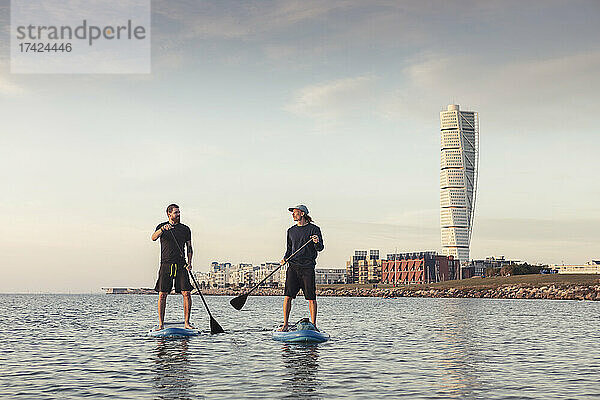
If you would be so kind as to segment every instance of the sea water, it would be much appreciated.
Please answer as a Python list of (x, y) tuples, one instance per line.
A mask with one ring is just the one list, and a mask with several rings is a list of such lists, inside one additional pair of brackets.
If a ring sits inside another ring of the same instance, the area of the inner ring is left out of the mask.
[[(97, 398), (132, 399), (233, 399), (253, 398), (294, 399), (372, 398), (449, 399), (600, 399), (600, 302), (532, 300), (400, 298), (396, 299), (319, 297), (319, 328), (331, 334), (331, 341), (316, 345), (289, 345), (271, 340), (271, 330), (281, 323), (282, 297), (249, 297), (243, 311), (237, 311), (228, 304), (230, 297), (206, 296), (215, 319), (226, 329), (226, 334), (210, 335), (208, 318), (200, 299), (194, 295), (193, 322), (204, 334), (188, 339), (158, 339), (144, 336), (156, 322), (156, 296), (148, 295), (0, 295), (0, 397), (15, 399), (64, 399)], [(182, 296), (168, 296), (167, 320), (182, 321)], [(291, 321), (308, 316), (307, 301), (297, 298), (293, 305)]]

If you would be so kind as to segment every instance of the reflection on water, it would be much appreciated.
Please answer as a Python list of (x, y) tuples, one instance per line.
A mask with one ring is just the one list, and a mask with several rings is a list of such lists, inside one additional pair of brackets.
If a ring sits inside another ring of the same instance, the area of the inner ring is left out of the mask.
[(318, 345), (288, 345), (286, 344), (282, 346), (282, 355), (283, 363), (287, 373), (282, 381), (283, 391), (285, 399), (315, 399), (323, 397), (319, 393), (320, 384), (319, 377), (319, 350)]
[(191, 399), (190, 392), (194, 385), (189, 378), (189, 368), (190, 362), (188, 354), (188, 339), (182, 339), (176, 340), (168, 339), (158, 340), (154, 354), (154, 369), (155, 375), (153, 379), (154, 386), (157, 392), (157, 399)]
[(450, 302), (444, 303), (441, 314), (436, 316), (437, 322), (440, 328), (438, 342), (440, 358), (438, 362), (443, 371), (439, 385), (444, 393), (453, 398), (472, 398), (474, 390), (480, 388), (476, 369), (477, 347), (475, 338), (473, 334), (476, 330), (476, 323), (471, 316), (470, 310), (465, 308), (465, 304)]

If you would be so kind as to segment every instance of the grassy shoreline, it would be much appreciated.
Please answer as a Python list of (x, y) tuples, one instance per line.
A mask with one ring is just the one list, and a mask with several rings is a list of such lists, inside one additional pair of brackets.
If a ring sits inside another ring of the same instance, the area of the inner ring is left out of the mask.
[[(600, 275), (596, 274), (537, 274), (533, 275), (500, 276), (485, 278), (472, 278), (460, 280), (453, 280), (428, 284), (419, 284), (399, 285), (395, 288), (415, 290), (432, 289), (446, 289), (455, 288), (459, 289), (474, 288), (497, 288), (508, 285), (527, 285), (533, 287), (539, 287), (553, 284), (564, 285), (575, 285), (592, 286), (600, 284)], [(342, 284), (340, 285), (318, 285), (318, 289), (342, 289), (351, 290), (356, 288), (361, 289), (370, 289), (375, 288), (375, 284), (366, 284), (362, 285), (354, 284)], [(394, 285), (387, 285), (377, 284), (376, 288), (387, 289), (394, 288)]]

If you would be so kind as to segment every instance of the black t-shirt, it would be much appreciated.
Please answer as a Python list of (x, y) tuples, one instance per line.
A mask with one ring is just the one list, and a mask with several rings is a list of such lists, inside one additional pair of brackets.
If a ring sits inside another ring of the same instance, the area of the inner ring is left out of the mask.
[(284, 257), (286, 259), (309, 240), (312, 235), (317, 235), (319, 239), (318, 243), (311, 242), (296, 254), (289, 262), (289, 266), (302, 267), (310, 267), (314, 268), (316, 265), (317, 252), (323, 250), (324, 247), (322, 235), (319, 227), (309, 222), (307, 225), (301, 226), (295, 225), (289, 228), (287, 232), (287, 250)]
[[(160, 237), (161, 251), (161, 263), (174, 263), (181, 264), (185, 263), (185, 258), (181, 256), (181, 252), (185, 251), (185, 246), (186, 242), (191, 240), (191, 231), (189, 227), (181, 223), (178, 223), (169, 230), (164, 230)], [(163, 222), (156, 227), (156, 230), (158, 230), (169, 222)], [(173, 233), (177, 241), (177, 245), (173, 239)]]

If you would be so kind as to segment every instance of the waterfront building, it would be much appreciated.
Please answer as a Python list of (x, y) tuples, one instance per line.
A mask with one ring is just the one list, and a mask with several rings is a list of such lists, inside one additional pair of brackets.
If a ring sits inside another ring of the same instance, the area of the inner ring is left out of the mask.
[(355, 250), (353, 255), (350, 260), (346, 262), (346, 277), (347, 283), (358, 283), (360, 275), (359, 268), (359, 261), (364, 260), (375, 260), (379, 259), (379, 250), (373, 249), (368, 251), (364, 250)]
[[(328, 284), (340, 284), (347, 283), (346, 278), (346, 268), (315, 268), (315, 281), (317, 285)], [(280, 287), (284, 287), (285, 283), (288, 264), (286, 264), (281, 268), (279, 276), (280, 278), (279, 283)]]
[(358, 260), (358, 284), (379, 283), (381, 280), (381, 274), (382, 260), (379, 259), (379, 254), (377, 254), (376, 259), (368, 258), (364, 260)]
[(346, 269), (342, 268), (335, 269), (329, 268), (319, 268), (315, 270), (315, 279), (317, 285), (332, 284), (341, 284), (346, 283)]
[(231, 285), (230, 281), (230, 277), (231, 263), (227, 262), (221, 263), (215, 261), (211, 263), (211, 267), (208, 276), (208, 284), (213, 287), (217, 287), (222, 288), (227, 287)]
[(496, 257), (491, 256), (481, 260), (472, 260), (470, 264), (473, 268), (473, 276), (477, 276), (486, 277), (486, 270), (489, 268), (499, 269), (506, 265), (517, 264), (522, 262), (518, 260), (507, 260), (504, 256)]
[[(275, 270), (277, 270), (274, 274), (269, 277), (260, 287), (277, 287), (281, 285), (281, 269), (278, 269), (281, 263), (277, 262), (267, 262), (261, 264), (259, 268), (256, 271), (255, 280), (256, 278), (256, 284), (264, 279)], [(285, 284), (285, 278), (284, 281)]]
[(396, 253), (387, 255), (387, 260), (382, 260), (382, 271), (381, 282), (385, 284), (411, 284), (415, 283), (419, 284), (436, 282), (457, 279), (459, 275), (460, 267), (459, 261), (452, 256), (440, 255), (433, 251), (426, 251), (424, 252)]
[(238, 287), (245, 287), (249, 285), (253, 282), (253, 265), (249, 263), (240, 263), (236, 265), (232, 265), (229, 270), (229, 282), (231, 286)]
[(358, 261), (367, 259), (367, 251), (363, 250), (355, 250), (353, 255), (350, 260), (346, 262), (347, 283), (358, 283), (358, 278), (359, 274), (358, 267)]
[(369, 250), (369, 259), (374, 260), (379, 260), (379, 253), (380, 253), (378, 249), (373, 249)]
[(460, 260), (454, 258), (453, 256), (437, 255), (436, 260), (436, 282), (452, 280), (461, 279), (465, 279), (465, 274), (463, 273), (460, 277), (461, 271), (460, 264)]
[(103, 288), (101, 289), (105, 290), (106, 294), (127, 294), (129, 293), (129, 289), (127, 288), (118, 288), (114, 287), (116, 288)]
[(203, 288), (208, 286), (210, 282), (209, 273), (205, 272), (195, 271), (191, 272), (193, 273), (199, 286)]
[(212, 262), (211, 265), (211, 270), (215, 272), (219, 271), (223, 271), (227, 270), (231, 268), (231, 263), (228, 262), (224, 263)]
[(106, 294), (156, 294), (155, 290), (152, 288), (102, 288), (102, 290), (105, 290)]
[(217, 287), (222, 288), (230, 286), (229, 278), (230, 272), (229, 268), (223, 269), (220, 268), (216, 270), (209, 273), (209, 282), (212, 287)]
[(229, 270), (229, 282), (231, 286), (236, 287), (241, 287), (240, 282), (243, 280), (243, 276), (242, 269), (240, 269), (240, 264), (235, 265), (233, 263)]
[(461, 111), (459, 105), (448, 105), (447, 110), (440, 112), (441, 128), (441, 161), (440, 184), (440, 211), (442, 254), (459, 260), (463, 264), (469, 263), (469, 251), (477, 190), (479, 147), (479, 118), (478, 113), (471, 111)]
[(590, 260), (587, 264), (581, 265), (553, 265), (549, 268), (556, 271), (560, 274), (600, 274), (600, 260)]

